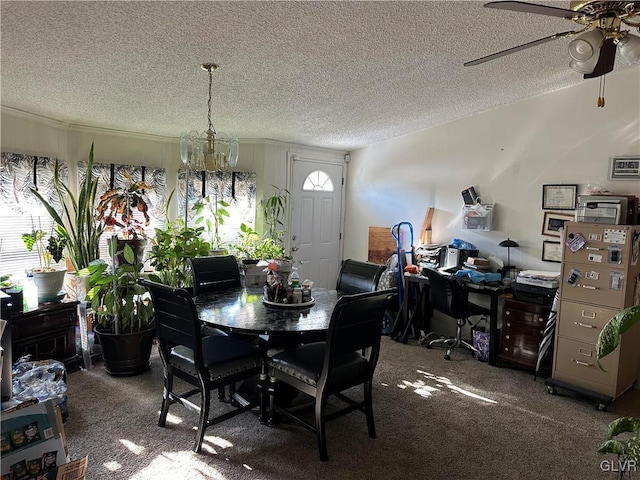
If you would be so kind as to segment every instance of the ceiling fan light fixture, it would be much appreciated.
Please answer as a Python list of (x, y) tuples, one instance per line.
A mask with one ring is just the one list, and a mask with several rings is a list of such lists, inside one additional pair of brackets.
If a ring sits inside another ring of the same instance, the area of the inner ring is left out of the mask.
[(640, 37), (627, 33), (617, 42), (617, 46), (619, 50), (622, 57), (628, 62), (632, 64), (640, 63)]
[(605, 37), (604, 32), (598, 28), (586, 32), (570, 42), (568, 49), (569, 53), (573, 60), (580, 62), (585, 62), (591, 59), (599, 53), (602, 42)]

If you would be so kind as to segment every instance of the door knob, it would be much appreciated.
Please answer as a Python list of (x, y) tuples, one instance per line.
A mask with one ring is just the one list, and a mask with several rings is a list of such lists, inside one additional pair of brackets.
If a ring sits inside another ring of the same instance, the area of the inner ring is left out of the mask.
[(294, 252), (298, 251), (298, 247), (292, 247), (291, 251), (292, 250)]

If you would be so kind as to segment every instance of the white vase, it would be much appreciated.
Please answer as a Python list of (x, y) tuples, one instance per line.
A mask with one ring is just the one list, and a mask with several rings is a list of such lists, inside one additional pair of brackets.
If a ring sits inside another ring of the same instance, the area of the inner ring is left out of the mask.
[(65, 277), (66, 269), (47, 271), (42, 271), (35, 268), (32, 272), (38, 295), (38, 303), (56, 302), (61, 300), (61, 296), (65, 292), (61, 292)]

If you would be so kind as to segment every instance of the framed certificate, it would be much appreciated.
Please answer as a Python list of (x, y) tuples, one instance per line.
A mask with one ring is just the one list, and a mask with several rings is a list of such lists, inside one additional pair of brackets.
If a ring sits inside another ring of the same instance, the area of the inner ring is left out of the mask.
[(562, 250), (561, 243), (554, 241), (543, 241), (542, 254), (542, 260), (545, 261), (552, 262), (561, 263), (562, 257)]
[(548, 184), (543, 185), (542, 198), (542, 209), (553, 210), (576, 210), (577, 192), (577, 184), (566, 185)]

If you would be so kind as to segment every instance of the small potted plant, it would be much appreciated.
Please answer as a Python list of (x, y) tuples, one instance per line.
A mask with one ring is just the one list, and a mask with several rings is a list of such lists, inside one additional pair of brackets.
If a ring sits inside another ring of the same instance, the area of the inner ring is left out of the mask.
[(30, 252), (36, 247), (40, 262), (40, 267), (31, 270), (38, 293), (38, 303), (56, 302), (61, 300), (65, 293), (61, 291), (64, 283), (66, 268), (57, 268), (52, 266), (52, 261), (58, 263), (63, 257), (63, 252), (66, 242), (64, 238), (56, 233), (52, 234), (47, 240), (46, 246), (45, 241), (46, 234), (43, 230), (34, 228), (31, 232), (22, 234), (22, 239), (25, 245)]
[(91, 302), (91, 307), (96, 317), (94, 329), (102, 349), (102, 354), (106, 371), (113, 376), (129, 376), (141, 373), (148, 369), (152, 345), (155, 334), (155, 326), (151, 301), (146, 289), (137, 283), (143, 266), (141, 262), (137, 261), (133, 249), (129, 244), (125, 244), (121, 254), (123, 261), (116, 265), (115, 260), (117, 243), (115, 235), (109, 242), (109, 253), (113, 260), (110, 270), (105, 262), (98, 260), (88, 267), (92, 287), (86, 296)]
[[(144, 228), (150, 224), (150, 220), (145, 192), (153, 187), (142, 181), (133, 181), (130, 175), (125, 172), (123, 174), (128, 181), (125, 186), (108, 190), (100, 197), (97, 208), (96, 219), (104, 224), (104, 231), (111, 231), (116, 233), (118, 238), (117, 252), (123, 251), (125, 244), (129, 244), (134, 251), (137, 262), (142, 260), (146, 239)], [(121, 256), (117, 256), (117, 263), (123, 260)], [(136, 217), (142, 216), (142, 220)]]

